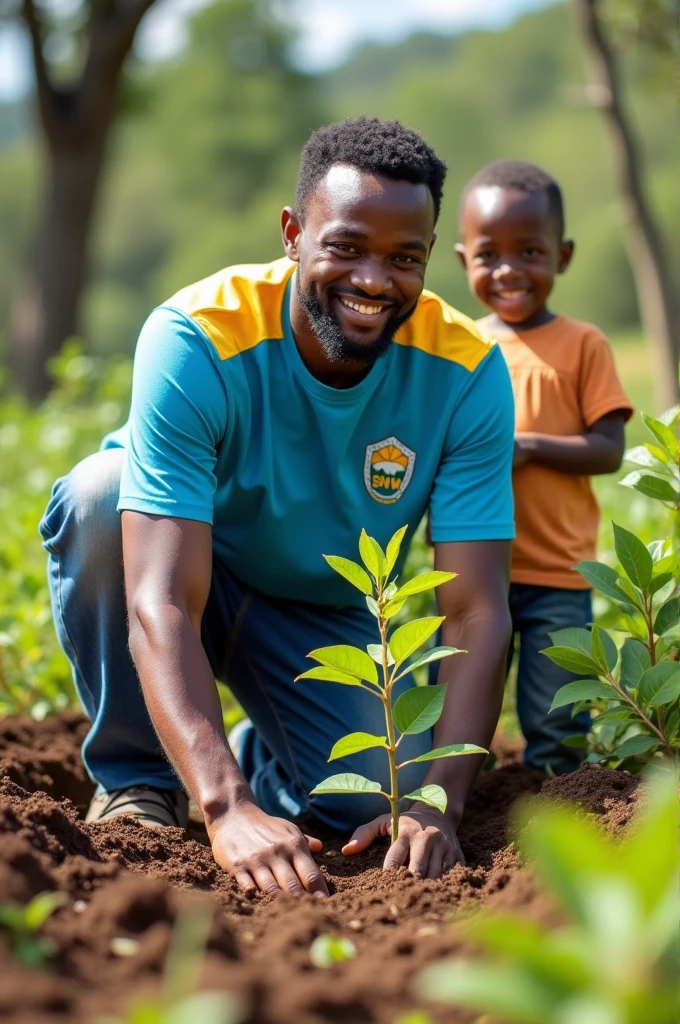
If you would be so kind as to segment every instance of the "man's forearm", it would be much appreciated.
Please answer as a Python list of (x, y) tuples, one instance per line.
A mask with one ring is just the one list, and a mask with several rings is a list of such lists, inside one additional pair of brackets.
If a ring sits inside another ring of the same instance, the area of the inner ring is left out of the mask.
[(595, 475), (615, 472), (621, 464), (623, 449), (621, 445), (610, 438), (598, 433), (591, 433), (568, 436), (561, 436), (530, 432), (516, 434), (516, 442), (529, 461), (560, 472), (578, 475)]
[(139, 674), (148, 710), (162, 746), (178, 775), (204, 814), (208, 827), (236, 802), (243, 800), (254, 801), (254, 797), (227, 743), (219, 698), (212, 671), (200, 639), (189, 619), (179, 608), (167, 606), (144, 609), (130, 616), (130, 649)]
[[(448, 620), (443, 625), (442, 643), (469, 652), (444, 659), (440, 666), (439, 683), (449, 682), (449, 688), (443, 712), (434, 730), (433, 748), (460, 742), (474, 743), (487, 749), (495, 731), (502, 705), (508, 645), (511, 629), (508, 607), (503, 605), (490, 614), (471, 614), (464, 621)], [(433, 761), (425, 781), (443, 786), (448, 798), (447, 814), (457, 826), (462, 816), (466, 798), (484, 760), (482, 756), (467, 755)]]

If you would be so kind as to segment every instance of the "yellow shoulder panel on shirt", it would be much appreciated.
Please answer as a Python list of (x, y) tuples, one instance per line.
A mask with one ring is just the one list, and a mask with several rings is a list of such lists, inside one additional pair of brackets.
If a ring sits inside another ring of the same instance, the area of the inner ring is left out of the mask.
[(263, 340), (278, 340), (284, 337), (281, 313), (285, 287), (296, 265), (285, 257), (268, 264), (247, 264), (230, 267), (180, 291), (164, 304), (179, 309), (193, 319), (210, 339), (220, 359), (225, 360), (254, 347)]
[(494, 347), (495, 341), (472, 320), (449, 305), (432, 291), (424, 290), (419, 300), (415, 313), (397, 333), (394, 339), (395, 343), (410, 347), (461, 365), (471, 373)]

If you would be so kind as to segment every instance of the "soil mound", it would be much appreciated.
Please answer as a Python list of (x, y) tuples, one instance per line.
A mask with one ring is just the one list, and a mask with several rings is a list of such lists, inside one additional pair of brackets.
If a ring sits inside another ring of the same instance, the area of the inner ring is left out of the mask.
[[(626, 826), (633, 812), (638, 784), (635, 778), (596, 767), (584, 768), (570, 776), (548, 780), (538, 771), (513, 762), (517, 749), (505, 743), (495, 769), (480, 775), (460, 831), (467, 862), (436, 882), (416, 880), (405, 871), (383, 872), (384, 843), (350, 859), (340, 853), (343, 838), (328, 835), (319, 859), (331, 892), (330, 899), (271, 897), (245, 898), (230, 877), (215, 865), (201, 829), (149, 831), (131, 819), (86, 826), (78, 814), (92, 791), (77, 751), (87, 725), (80, 715), (67, 714), (39, 723), (10, 718), (0, 724), (0, 899), (23, 903), (40, 892), (61, 890), (67, 901), (45, 924), (43, 934), (54, 941), (55, 954), (46, 968), (30, 970), (17, 965), (0, 933), (0, 1017), (9, 1024), (88, 1024), (122, 1009), (131, 999), (159, 990), (172, 927), (183, 908), (200, 899), (213, 907), (212, 929), (203, 968), (203, 985), (238, 993), (246, 1009), (243, 1024), (392, 1024), (400, 1014), (418, 1006), (409, 986), (417, 969), (461, 948), (451, 919), (473, 907), (521, 908), (523, 913), (549, 920), (554, 914), (518, 860), (508, 829), (508, 815), (517, 798), (548, 797), (571, 801), (615, 832)], [(350, 937), (358, 950), (355, 960), (327, 969), (314, 968), (309, 957), (310, 942), (325, 932)], [(473, 1018), (448, 1008), (427, 1007), (438, 1024), (464, 1024)]]

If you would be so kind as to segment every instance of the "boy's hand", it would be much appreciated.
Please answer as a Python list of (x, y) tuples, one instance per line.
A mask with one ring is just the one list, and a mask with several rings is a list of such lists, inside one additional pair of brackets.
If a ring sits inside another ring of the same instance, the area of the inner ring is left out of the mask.
[[(436, 879), (449, 870), (457, 863), (464, 865), (465, 861), (453, 824), (448, 817), (435, 809), (423, 804), (414, 804), (410, 810), (401, 814), (399, 821), (399, 836), (386, 855), (383, 868), (394, 869), (405, 865), (411, 873), (421, 878)], [(342, 851), (346, 856), (364, 851), (378, 836), (391, 835), (392, 830), (391, 815), (385, 814), (358, 828)]]

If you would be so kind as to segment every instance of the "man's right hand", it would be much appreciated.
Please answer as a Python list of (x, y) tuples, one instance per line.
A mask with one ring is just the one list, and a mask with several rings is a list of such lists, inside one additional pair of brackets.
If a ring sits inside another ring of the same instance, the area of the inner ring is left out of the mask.
[(259, 890), (268, 895), (282, 890), (301, 896), (306, 892), (318, 897), (329, 896), (325, 880), (310, 853), (318, 853), (323, 846), (320, 840), (303, 834), (297, 826), (283, 819), (267, 815), (254, 803), (240, 802), (213, 823), (209, 831), (213, 854), (217, 863), (232, 874), (238, 883), (248, 893), (253, 894)]

